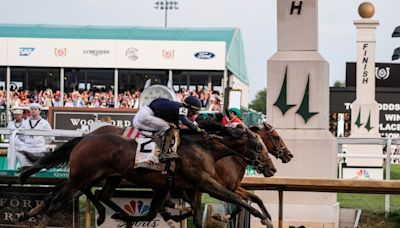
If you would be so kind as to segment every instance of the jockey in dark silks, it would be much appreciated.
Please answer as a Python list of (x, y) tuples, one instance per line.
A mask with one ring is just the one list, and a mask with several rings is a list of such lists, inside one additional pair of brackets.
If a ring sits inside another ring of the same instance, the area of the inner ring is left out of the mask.
[(205, 130), (200, 128), (189, 119), (200, 111), (201, 103), (197, 97), (189, 96), (181, 103), (162, 98), (155, 99), (147, 106), (143, 106), (135, 116), (133, 120), (133, 126), (136, 128), (149, 131), (157, 131), (164, 139), (161, 147), (160, 156), (160, 161), (165, 161), (170, 158), (170, 154), (168, 152), (173, 139), (173, 131), (168, 123), (172, 123), (179, 127), (179, 122), (202, 135), (208, 135)]

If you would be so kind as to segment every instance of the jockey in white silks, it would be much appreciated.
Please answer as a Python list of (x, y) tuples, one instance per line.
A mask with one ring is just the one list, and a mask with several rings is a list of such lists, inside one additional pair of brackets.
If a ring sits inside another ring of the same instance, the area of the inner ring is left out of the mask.
[(23, 115), (23, 110), (21, 109), (17, 109), (13, 110), (13, 118), (14, 120), (9, 122), (7, 126), (8, 129), (13, 129), (12, 133), (9, 138), (9, 145), (7, 153), (7, 159), (8, 169), (15, 169), (16, 167), (16, 151), (20, 150), (23, 144), (19, 136), (16, 135), (17, 131), (22, 127), (23, 120), (24, 122)]
[[(42, 107), (39, 103), (33, 103), (29, 105), (30, 112), (31, 110), (31, 115), (28, 119), (24, 120), (22, 125), (23, 129), (29, 129), (48, 130), (52, 129), (48, 121), (40, 116), (40, 114)], [(29, 153), (33, 153), (38, 154), (46, 152), (46, 143), (49, 143), (54, 140), (54, 137), (36, 136), (32, 136), (28, 135), (23, 137), (24, 144), (21, 150), (25, 151)], [(25, 157), (22, 153), (17, 152), (16, 155), (21, 167), (26, 166), (31, 164)]]
[(148, 105), (141, 107), (134, 117), (133, 122), (133, 127), (136, 128), (147, 131), (156, 131), (164, 137), (160, 152), (160, 161), (165, 161), (170, 158), (168, 153), (169, 147), (172, 141), (173, 133), (170, 129), (169, 123), (173, 123), (178, 127), (180, 123), (204, 136), (208, 134), (204, 129), (200, 128), (188, 118), (195, 115), (200, 111), (201, 103), (197, 97), (192, 96), (188, 96), (182, 103), (162, 98), (157, 98)]

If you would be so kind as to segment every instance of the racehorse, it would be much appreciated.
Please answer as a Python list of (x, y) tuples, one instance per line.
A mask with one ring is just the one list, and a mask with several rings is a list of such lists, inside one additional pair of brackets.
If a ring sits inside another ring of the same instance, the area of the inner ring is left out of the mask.
[[(153, 188), (155, 195), (151, 205), (151, 212), (144, 217), (131, 217), (127, 218), (121, 217), (125, 220), (130, 219), (131, 221), (147, 219), (152, 219), (155, 215), (166, 194), (165, 178), (158, 172), (140, 169), (134, 169), (134, 153), (136, 146), (136, 142), (116, 135), (104, 134), (86, 136), (76, 145), (72, 151), (65, 152), (61, 155), (53, 152), (41, 158), (38, 162), (47, 161), (47, 168), (60, 164), (69, 160), (70, 166), (70, 176), (68, 181), (47, 205), (46, 215), (40, 223), (43, 228), (52, 212), (62, 206), (65, 201), (70, 199), (76, 190), (92, 186), (97, 182), (107, 177), (117, 175), (142, 186)], [(270, 225), (270, 220), (264, 215), (245, 202), (235, 193), (225, 188), (215, 180), (214, 165), (215, 161), (225, 156), (234, 154), (239, 156), (249, 164), (258, 163), (257, 168), (266, 176), (272, 176), (275, 170), (266, 149), (260, 138), (247, 130), (242, 132), (240, 137), (235, 138), (232, 133), (239, 133), (230, 129), (225, 129), (225, 133), (218, 137), (205, 140), (199, 135), (185, 135), (181, 137), (182, 143), (178, 152), (180, 157), (177, 161), (174, 184), (172, 187), (174, 190), (203, 191), (218, 199), (234, 203), (249, 210), (252, 214), (260, 218), (264, 224)]]
[[(216, 174), (220, 183), (239, 194), (246, 200), (251, 200), (259, 205), (265, 215), (269, 215), (264, 206), (261, 199), (255, 195), (244, 190), (239, 185), (245, 170), (245, 165), (239, 166), (235, 165), (236, 163), (240, 163), (240, 159), (238, 159), (233, 156), (229, 156), (216, 161)], [(290, 161), (293, 156), (285, 145), (282, 139), (273, 127), (266, 123), (265, 123), (251, 127), (251, 130), (259, 134), (266, 145), (269, 153), (280, 159), (285, 163)], [(100, 200), (107, 204), (111, 208), (115, 211), (122, 211), (122, 209), (114, 203), (111, 200), (112, 193), (122, 180), (122, 177), (111, 177), (113, 178), (108, 178), (106, 183), (101, 190), (98, 196)], [(194, 215), (195, 219), (194, 220), (195, 223), (200, 223), (200, 205), (201, 193), (192, 193), (191, 195), (193, 199), (188, 199), (194, 202), (192, 206), (195, 210)], [(105, 209), (103, 205), (96, 200), (90, 191), (85, 191), (89, 193), (88, 198), (92, 200), (99, 213), (97, 224), (99, 225), (103, 223), (105, 218)], [(122, 135), (125, 130), (122, 128), (111, 126), (104, 126), (92, 132), (91, 134), (103, 134), (108, 133)], [(179, 221), (191, 215), (192, 214), (188, 214), (180, 216), (171, 216), (168, 214), (162, 214), (165, 220), (171, 218), (176, 221)], [(62, 146), (71, 151), (73, 148), (79, 141), (74, 139), (63, 145)], [(230, 215), (219, 218), (221, 220), (227, 220), (233, 217), (234, 214), (239, 212), (239, 210)], [(40, 166), (36, 168), (38, 171), (45, 167)], [(238, 167), (235, 170), (231, 167)], [(202, 127), (206, 127), (203, 123)]]

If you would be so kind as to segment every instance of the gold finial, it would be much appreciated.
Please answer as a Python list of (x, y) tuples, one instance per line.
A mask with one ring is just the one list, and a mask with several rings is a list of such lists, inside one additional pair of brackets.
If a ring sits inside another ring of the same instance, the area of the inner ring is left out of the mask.
[(358, 10), (359, 15), (363, 18), (370, 18), (374, 15), (375, 11), (375, 8), (373, 4), (369, 2), (364, 2), (360, 4)]

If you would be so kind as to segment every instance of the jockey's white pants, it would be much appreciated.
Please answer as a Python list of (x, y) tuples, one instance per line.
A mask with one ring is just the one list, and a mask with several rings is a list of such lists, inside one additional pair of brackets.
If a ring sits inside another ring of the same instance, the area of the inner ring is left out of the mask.
[(170, 125), (164, 120), (155, 116), (154, 117), (154, 113), (151, 109), (151, 108), (146, 105), (142, 107), (141, 107), (134, 117), (132, 123), (133, 123), (133, 127), (136, 128), (147, 131), (165, 131), (169, 129)]

